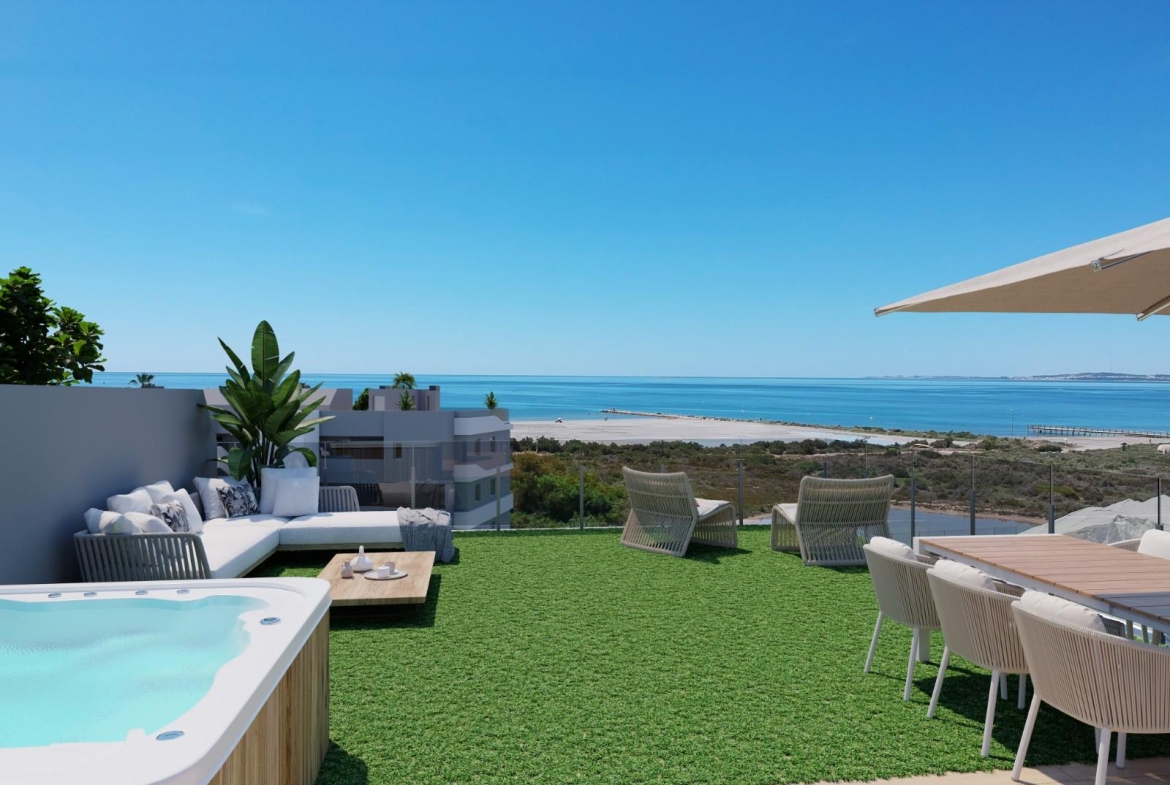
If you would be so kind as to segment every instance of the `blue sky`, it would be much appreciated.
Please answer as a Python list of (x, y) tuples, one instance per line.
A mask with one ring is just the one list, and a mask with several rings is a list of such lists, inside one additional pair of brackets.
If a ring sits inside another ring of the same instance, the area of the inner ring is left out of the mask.
[(0, 11), (0, 264), (41, 271), (50, 295), (102, 323), (111, 370), (212, 371), (223, 365), (215, 337), (245, 346), (257, 319), (268, 318), (306, 371), (327, 372), (845, 376), (877, 374), (1017, 374), (1099, 370), (1168, 373), (1167, 320), (1121, 317), (904, 314), (874, 319), (874, 306), (1170, 214), (1169, 4), (1055, 2), (623, 3), (60, 3), (7, 1)]

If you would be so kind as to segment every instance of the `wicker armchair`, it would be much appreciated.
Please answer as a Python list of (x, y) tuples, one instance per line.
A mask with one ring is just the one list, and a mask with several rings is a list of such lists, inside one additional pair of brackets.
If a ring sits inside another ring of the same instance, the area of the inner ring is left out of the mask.
[(737, 546), (736, 510), (730, 502), (696, 499), (685, 473), (646, 473), (622, 467), (631, 508), (620, 542), (629, 547), (679, 557), (684, 556), (691, 542), (733, 548)]
[[(74, 534), (74, 544), (83, 582), (98, 582), (205, 579), (210, 578), (211, 574), (202, 538), (198, 534), (186, 533), (128, 535), (96, 535), (85, 531)], [(319, 511), (324, 512), (350, 512), (359, 510), (356, 491), (351, 486), (331, 486), (319, 488)]]
[(894, 476), (887, 476), (869, 479), (831, 479), (807, 476), (801, 480), (797, 504), (777, 504), (772, 510), (771, 545), (775, 551), (799, 551), (805, 564), (827, 566), (859, 565), (867, 563), (861, 546), (875, 536), (889, 537), (888, 522), (889, 506), (894, 487)]
[(997, 692), (1002, 692), (1002, 674), (1019, 674), (1018, 708), (1024, 708), (1028, 668), (1012, 614), (1012, 605), (1018, 597), (1018, 592), (986, 589), (953, 580), (932, 569), (926, 573), (945, 640), (945, 646), (927, 716), (934, 717), (951, 654), (955, 653), (974, 664), (992, 671), (981, 751), (981, 757), (989, 757), (991, 736), (996, 708)]
[(862, 547), (868, 565), (879, 608), (878, 616), (864, 668), (864, 673), (869, 673), (884, 620), (889, 619), (913, 630), (903, 696), (905, 702), (910, 699), (917, 654), (923, 644), (928, 646), (930, 631), (941, 628), (927, 579), (927, 572), (932, 564), (917, 557), (903, 558), (879, 551), (868, 544)]
[(1038, 615), (1017, 603), (1012, 608), (1035, 691), (1028, 713), (1011, 777), (1018, 782), (1041, 704), (1046, 703), (1061, 712), (1098, 729), (1098, 754), (1095, 784), (1105, 785), (1112, 732), (1118, 732), (1117, 760), (1119, 768), (1124, 768), (1127, 733), (1159, 734), (1170, 733), (1170, 703), (1163, 698), (1170, 693), (1170, 650), (1130, 640), (1070, 623), (1058, 622)]

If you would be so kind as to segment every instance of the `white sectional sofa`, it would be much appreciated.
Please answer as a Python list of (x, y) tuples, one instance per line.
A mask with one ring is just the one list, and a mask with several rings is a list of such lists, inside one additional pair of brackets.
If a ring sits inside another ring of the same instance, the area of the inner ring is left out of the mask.
[(94, 533), (88, 529), (76, 534), (74, 541), (84, 581), (170, 580), (196, 578), (234, 578), (244, 576), (278, 550), (354, 550), (362, 544), (369, 549), (402, 548), (402, 540), (396, 511), (360, 511), (354, 488), (333, 486), (320, 490), (320, 512), (293, 518), (262, 514), (204, 520), (200, 533), (142, 533), (128, 534)]

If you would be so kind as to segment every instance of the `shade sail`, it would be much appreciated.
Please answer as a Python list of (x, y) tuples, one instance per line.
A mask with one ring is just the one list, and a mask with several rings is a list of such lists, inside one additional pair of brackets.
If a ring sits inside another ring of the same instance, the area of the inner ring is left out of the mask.
[(1141, 318), (1158, 313), (1170, 313), (1170, 217), (1159, 221), (1043, 256), (875, 309), (877, 316), (899, 311), (928, 312), (1072, 313), (1133, 314)]

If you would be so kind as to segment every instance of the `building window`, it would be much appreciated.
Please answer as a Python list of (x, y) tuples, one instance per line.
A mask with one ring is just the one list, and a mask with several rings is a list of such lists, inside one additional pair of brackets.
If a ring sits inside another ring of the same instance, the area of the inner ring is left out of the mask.
[(492, 479), (489, 483), (489, 494), (493, 496), (496, 494), (496, 480)]
[(394, 457), (396, 460), (403, 458), (403, 446), (400, 444), (396, 444), (394, 447)]
[(475, 441), (475, 455), (477, 456), (481, 455), (481, 440), (477, 438)]
[(474, 486), (474, 501), (481, 501), (481, 486), (478, 482)]
[(497, 452), (497, 448), (496, 437), (492, 436), (490, 440), (490, 452), (494, 454)]

